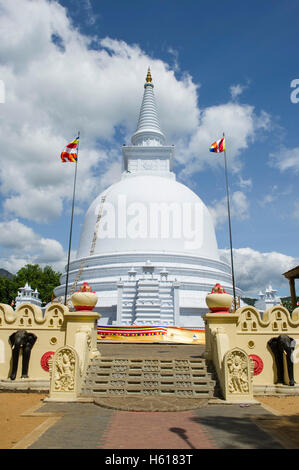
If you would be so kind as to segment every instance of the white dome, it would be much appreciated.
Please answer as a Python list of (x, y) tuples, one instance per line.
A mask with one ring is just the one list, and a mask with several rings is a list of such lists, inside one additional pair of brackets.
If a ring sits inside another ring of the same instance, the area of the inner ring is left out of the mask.
[[(151, 252), (155, 251), (164, 252), (173, 252), (198, 256), (215, 260), (219, 260), (218, 250), (212, 218), (207, 208), (198, 196), (186, 186), (172, 179), (154, 175), (129, 175), (110, 187), (96, 198), (88, 209), (85, 219), (77, 255), (77, 259), (92, 255), (120, 252)], [(91, 251), (98, 215), (102, 210), (102, 216), (98, 226), (97, 238), (92, 254)], [(107, 195), (103, 206), (100, 198)]]

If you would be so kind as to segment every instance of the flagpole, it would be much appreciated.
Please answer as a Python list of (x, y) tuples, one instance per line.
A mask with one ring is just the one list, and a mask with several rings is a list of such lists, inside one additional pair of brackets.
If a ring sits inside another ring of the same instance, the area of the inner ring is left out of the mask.
[[(75, 171), (73, 189), (72, 209), (71, 218), (70, 232), (69, 239), (68, 258), (67, 267), (66, 283), (65, 288), (65, 295), (64, 304), (67, 305), (67, 292), (68, 288), (69, 270), (70, 261), (71, 245), (72, 238), (73, 220), (74, 211), (75, 193), (76, 186), (77, 172), (77, 167), (79, 151), (79, 141), (78, 139), (77, 154), (77, 158), (75, 166)], [(78, 133), (78, 137), (80, 138), (80, 130)]]
[[(227, 168), (227, 163), (225, 145), (224, 150), (225, 171), (226, 183), (227, 203), (228, 214), (229, 232), (230, 246), (231, 266), (232, 274), (233, 290), (234, 308), (236, 312), (236, 302), (235, 281), (234, 271), (233, 256), (232, 241), (231, 220), (230, 212), (229, 191), (228, 181)], [(225, 135), (223, 132), (223, 137), (225, 137)]]

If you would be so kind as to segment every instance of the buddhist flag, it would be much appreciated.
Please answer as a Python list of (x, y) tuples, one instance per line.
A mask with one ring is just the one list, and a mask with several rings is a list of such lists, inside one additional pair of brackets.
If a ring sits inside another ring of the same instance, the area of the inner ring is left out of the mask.
[(225, 151), (225, 137), (224, 137), (219, 140), (213, 143), (210, 148), (210, 152), (213, 152), (220, 153), (224, 151)]
[(79, 140), (79, 136), (66, 146), (61, 154), (61, 158), (62, 162), (77, 162), (77, 151)]

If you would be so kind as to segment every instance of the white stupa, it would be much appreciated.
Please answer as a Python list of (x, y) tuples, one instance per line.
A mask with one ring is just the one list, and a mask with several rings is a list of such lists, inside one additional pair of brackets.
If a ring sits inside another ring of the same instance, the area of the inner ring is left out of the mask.
[(281, 299), (277, 294), (277, 290), (273, 289), (271, 284), (269, 284), (269, 285), (265, 290), (264, 292), (260, 291), (258, 295), (259, 297), (257, 301), (256, 301), (254, 305), (260, 312), (261, 313), (265, 311), (267, 309), (274, 306), (282, 304), (281, 303)]
[[(102, 315), (99, 323), (104, 325), (153, 325), (203, 327), (202, 314), (207, 312), (205, 297), (216, 283), (221, 283), (228, 293), (232, 293), (231, 267), (220, 261), (213, 222), (208, 209), (197, 195), (186, 186), (178, 182), (172, 170), (174, 147), (167, 144), (159, 123), (151, 75), (149, 69), (146, 79), (137, 129), (131, 139), (131, 145), (122, 146), (123, 160), (123, 173), (120, 181), (112, 185), (94, 200), (86, 213), (76, 260), (70, 263), (68, 288), (71, 293), (85, 281), (97, 292), (99, 299), (96, 308)], [(66, 274), (61, 276), (61, 285), (55, 289), (55, 295), (64, 298)], [(236, 296), (242, 292), (236, 288)]]
[(39, 297), (39, 293), (36, 289), (32, 289), (30, 285), (26, 282), (25, 286), (18, 289), (18, 293), (15, 299), (15, 308), (24, 303), (30, 303), (36, 305), (40, 307), (42, 303)]

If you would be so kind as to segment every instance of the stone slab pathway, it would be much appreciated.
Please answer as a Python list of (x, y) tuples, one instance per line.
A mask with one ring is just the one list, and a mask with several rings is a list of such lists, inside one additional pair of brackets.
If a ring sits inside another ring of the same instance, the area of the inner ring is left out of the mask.
[(210, 405), (192, 410), (173, 412), (147, 412), (121, 411), (104, 408), (91, 403), (63, 403), (47, 402), (37, 411), (62, 415), (60, 419), (35, 440), (28, 448), (33, 449), (107, 449), (136, 449), (180, 449), (184, 450), (207, 449), (280, 449), (285, 448), (273, 436), (259, 427), (256, 423), (256, 419), (263, 417), (267, 418), (274, 416), (259, 405), (252, 405), (244, 408), (239, 405)]

